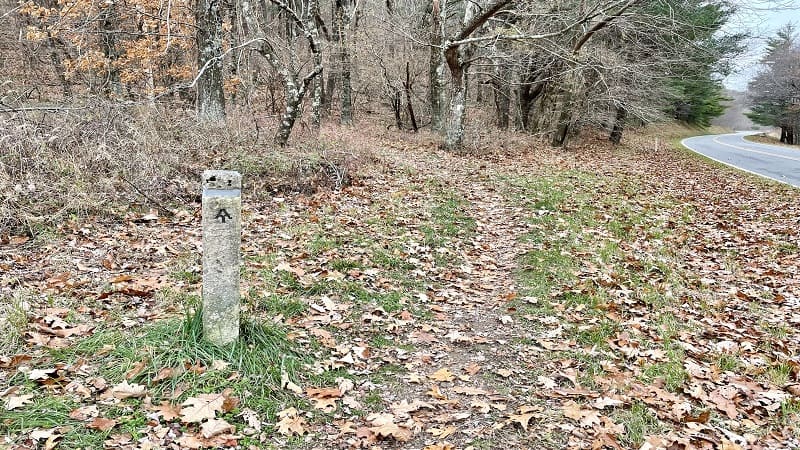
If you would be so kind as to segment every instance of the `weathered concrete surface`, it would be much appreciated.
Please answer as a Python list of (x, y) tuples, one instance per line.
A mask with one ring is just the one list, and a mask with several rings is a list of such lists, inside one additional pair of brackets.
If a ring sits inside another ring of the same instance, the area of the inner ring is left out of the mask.
[(240, 299), (239, 288), (240, 270), (241, 222), (241, 176), (237, 171), (204, 171), (202, 178), (203, 280), (203, 323), (205, 339), (217, 345), (223, 345), (237, 341), (239, 334), (239, 321)]

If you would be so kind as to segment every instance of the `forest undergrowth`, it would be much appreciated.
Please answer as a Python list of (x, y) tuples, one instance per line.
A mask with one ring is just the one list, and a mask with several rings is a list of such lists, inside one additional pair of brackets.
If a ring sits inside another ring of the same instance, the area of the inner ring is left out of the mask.
[[(759, 449), (798, 448), (800, 428), (800, 268), (800, 191), (721, 167), (675, 147), (680, 131), (643, 130), (617, 148), (588, 135), (564, 149), (552, 149), (523, 134), (484, 138), (473, 154), (456, 155), (437, 150), (436, 138), (368, 127), (324, 129), (318, 141), (302, 136), (292, 149), (277, 152), (250, 131), (182, 129), (180, 121), (159, 121), (142, 128), (106, 113), (104, 121), (76, 116), (88, 125), (65, 133), (46, 126), (6, 122), (0, 181), (2, 217), (0, 232), (0, 433), (0, 448), (115, 448), (400, 448), (432, 450), (508, 448)], [(197, 314), (201, 288), (199, 173), (206, 168), (234, 169), (243, 172), (242, 341), (222, 349), (204, 342)]]

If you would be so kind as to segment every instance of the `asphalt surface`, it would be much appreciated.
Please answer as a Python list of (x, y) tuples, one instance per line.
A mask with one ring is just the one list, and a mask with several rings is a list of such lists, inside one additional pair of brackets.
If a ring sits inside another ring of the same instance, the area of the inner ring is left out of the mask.
[(699, 136), (685, 139), (681, 142), (684, 146), (697, 153), (724, 164), (767, 178), (800, 188), (800, 146), (793, 148), (751, 142), (744, 139), (751, 131), (730, 134)]

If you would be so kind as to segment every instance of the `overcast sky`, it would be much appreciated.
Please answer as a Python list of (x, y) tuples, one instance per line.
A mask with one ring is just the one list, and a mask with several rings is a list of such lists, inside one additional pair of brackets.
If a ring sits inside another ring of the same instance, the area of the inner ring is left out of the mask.
[(745, 91), (748, 80), (754, 76), (758, 69), (757, 64), (765, 48), (765, 40), (774, 35), (777, 29), (788, 23), (793, 23), (800, 32), (800, 0), (768, 1), (756, 1), (738, 0), (743, 5), (737, 15), (729, 24), (729, 29), (735, 31), (744, 31), (753, 36), (749, 41), (748, 52), (739, 59), (738, 64), (739, 72), (728, 77), (724, 83), (730, 89)]

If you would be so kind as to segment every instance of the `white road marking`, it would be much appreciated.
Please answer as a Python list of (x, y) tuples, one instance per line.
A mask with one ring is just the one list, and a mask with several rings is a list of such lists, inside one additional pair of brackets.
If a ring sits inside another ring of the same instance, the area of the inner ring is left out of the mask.
[(796, 158), (778, 154), (771, 153), (763, 151), (756, 150), (731, 144), (726, 143), (719, 141), (719, 137), (713, 139), (714, 142), (722, 145), (730, 147), (749, 152), (771, 156), (795, 161), (800, 161), (800, 158)]
[(800, 185), (795, 185), (789, 182), (756, 172), (743, 168), (727, 162), (707, 155), (693, 148), (686, 144), (686, 141), (693, 138), (686, 138), (681, 141), (681, 145), (690, 150), (704, 157), (712, 160), (732, 168), (754, 175), (784, 184), (788, 185), (793, 187), (800, 188)]

